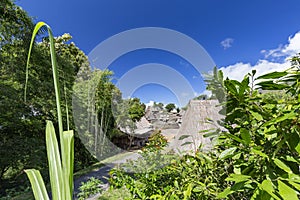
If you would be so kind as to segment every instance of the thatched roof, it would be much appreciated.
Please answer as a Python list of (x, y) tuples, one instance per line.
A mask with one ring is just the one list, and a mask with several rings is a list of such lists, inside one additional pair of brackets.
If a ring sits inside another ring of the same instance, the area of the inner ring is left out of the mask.
[[(211, 138), (203, 138), (203, 133), (199, 133), (200, 131), (208, 129), (212, 129), (221, 128), (217, 123), (223, 116), (218, 113), (222, 107), (217, 106), (219, 104), (217, 100), (191, 100), (189, 103), (188, 108), (184, 115), (182, 119), (182, 124), (176, 135), (174, 140), (169, 144), (169, 147), (177, 152), (195, 152), (198, 148), (202, 142), (202, 150), (206, 151), (211, 149), (212, 145)], [(207, 122), (208, 118), (214, 121), (213, 124)], [(180, 136), (182, 138), (186, 137), (183, 135), (190, 135), (183, 140), (179, 140)]]

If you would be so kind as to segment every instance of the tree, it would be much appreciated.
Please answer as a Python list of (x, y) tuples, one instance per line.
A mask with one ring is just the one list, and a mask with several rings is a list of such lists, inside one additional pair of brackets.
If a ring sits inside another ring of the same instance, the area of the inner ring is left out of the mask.
[[(43, 38), (43, 31), (39, 32), (39, 37), (40, 43), (35, 43), (30, 61), (31, 65), (35, 68), (29, 68), (29, 78), (27, 96), (27, 102), (24, 101), (25, 69), (29, 44), (33, 27), (33, 22), (26, 12), (9, 0), (3, 0), (0, 4), (0, 98), (0, 192), (0, 196), (4, 196), (7, 188), (11, 187), (7, 181), (16, 181), (17, 176), (21, 175), (17, 181), (22, 181), (27, 180), (23, 171), (24, 168), (35, 168), (42, 169), (43, 176), (47, 174), (46, 170), (46, 159), (44, 130), (45, 124), (45, 120), (50, 120), (57, 124), (57, 115), (53, 107), (55, 107), (55, 99), (52, 78), (48, 38)], [(68, 105), (70, 124), (70, 129), (74, 128), (72, 117), (72, 109), (71, 105), (72, 99), (72, 89), (75, 77), (81, 65), (85, 65), (89, 67), (87, 58), (81, 50), (73, 43), (69, 43), (70, 35), (66, 34), (55, 39), (55, 43), (57, 48), (57, 56), (60, 82), (62, 82), (60, 90), (62, 91), (61, 100)], [(78, 137), (75, 137), (75, 170), (90, 163), (91, 159), (89, 154), (82, 145)], [(62, 108), (63, 118), (66, 119), (67, 111), (66, 107)]]
[(177, 107), (175, 105), (174, 103), (170, 103), (165, 106), (165, 107), (168, 112), (170, 112)]
[(206, 74), (204, 75), (205, 79), (206, 84), (207, 82), (207, 87), (206, 89), (212, 92), (212, 97), (211, 95), (210, 99), (216, 99), (221, 103), (225, 101), (226, 95), (225, 97), (224, 81), (223, 72), (216, 67), (214, 67), (213, 72), (212, 74)]
[(159, 103), (155, 102), (154, 103), (153, 107), (157, 107), (161, 109), (165, 108), (164, 107), (164, 104), (160, 102)]
[(144, 103), (141, 103), (139, 98), (132, 98), (134, 99), (130, 99), (129, 104), (130, 108), (129, 106), (129, 115), (131, 119), (135, 122), (139, 121), (145, 114), (145, 111), (146, 107)]

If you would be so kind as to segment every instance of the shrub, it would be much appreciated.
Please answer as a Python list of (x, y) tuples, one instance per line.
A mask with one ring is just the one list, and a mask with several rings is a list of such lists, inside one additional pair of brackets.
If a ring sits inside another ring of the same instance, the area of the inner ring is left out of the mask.
[(100, 186), (101, 183), (102, 185), (102, 181), (93, 177), (86, 182), (82, 182), (80, 188), (79, 186), (80, 193), (78, 193), (77, 198), (78, 196), (78, 200), (83, 200), (95, 194), (103, 192)]

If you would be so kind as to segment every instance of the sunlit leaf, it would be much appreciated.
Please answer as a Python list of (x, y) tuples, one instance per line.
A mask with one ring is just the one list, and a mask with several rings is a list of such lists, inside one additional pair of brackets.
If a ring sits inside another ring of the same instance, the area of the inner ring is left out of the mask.
[(275, 72), (277, 71), (273, 72), (257, 77), (256, 80), (263, 79), (275, 79), (280, 78), (287, 75), (289, 73), (285, 72)]
[(232, 147), (232, 148), (227, 149), (222, 152), (219, 156), (219, 159), (225, 159), (233, 156), (233, 155), (237, 148), (236, 147)]
[(31, 183), (31, 184), (35, 199), (44, 200), (49, 200), (49, 199), (44, 182), (41, 175), (39, 171), (34, 169), (28, 169), (30, 170), (25, 170), (26, 173)]
[(278, 188), (280, 196), (285, 200), (298, 200), (297, 193), (296, 191), (284, 183), (282, 181), (278, 180)]

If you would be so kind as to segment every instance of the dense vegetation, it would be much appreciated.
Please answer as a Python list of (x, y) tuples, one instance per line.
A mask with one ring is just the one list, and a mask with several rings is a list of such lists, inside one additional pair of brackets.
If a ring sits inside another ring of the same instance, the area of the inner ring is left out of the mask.
[[(53, 85), (51, 63), (49, 47), (49, 38), (46, 34), (46, 29), (39, 29), (36, 42), (34, 43), (30, 61), (26, 95), (26, 102), (24, 98), (25, 74), (27, 56), (34, 23), (24, 10), (17, 6), (10, 0), (3, 0), (0, 5), (0, 94), (1, 98), (0, 109), (0, 197), (5, 196), (9, 197), (23, 191), (28, 190), (29, 182), (23, 170), (33, 168), (40, 170), (45, 181), (49, 180), (45, 141), (45, 130), (46, 120), (51, 120), (57, 129), (58, 119), (55, 107), (55, 93)], [(72, 105), (72, 95), (77, 95), (85, 100), (91, 100), (93, 104), (89, 101), (84, 102), (80, 108), (87, 109), (91, 115), (87, 117), (78, 115), (76, 119), (85, 121), (83, 129), (86, 130), (86, 135), (95, 137), (89, 139), (94, 146), (101, 146), (99, 152), (107, 156), (111, 150), (106, 142), (105, 137), (111, 138), (122, 134), (118, 129), (116, 120), (112, 112), (112, 102), (122, 103), (121, 93), (110, 81), (113, 72), (107, 71), (91, 70), (87, 57), (71, 40), (72, 36), (68, 34), (53, 38), (57, 58), (61, 97), (60, 101), (63, 102), (62, 112), (63, 126), (75, 130), (75, 159), (74, 172), (88, 166), (96, 161), (95, 157), (102, 157), (96, 154), (97, 148), (92, 156), (87, 150), (78, 134), (82, 131), (75, 128)], [(144, 105), (137, 99), (129, 100), (129, 110), (127, 118), (133, 120), (137, 120), (143, 115)], [(94, 96), (85, 98), (86, 92), (92, 89), (95, 94)], [(87, 89), (91, 85), (95, 87)]]
[[(255, 71), (246, 75), (241, 82), (235, 80), (223, 79), (223, 73), (215, 68), (212, 76), (207, 80), (209, 89), (213, 91), (213, 96), (219, 100), (223, 108), (220, 112), (224, 114), (224, 119), (218, 123), (224, 127), (226, 131), (217, 130), (206, 134), (206, 137), (215, 137), (216, 145), (212, 151), (207, 153), (198, 151), (195, 155), (186, 155), (179, 159), (175, 159), (168, 165), (157, 170), (138, 173), (128, 173), (121, 168), (112, 170), (110, 181), (112, 188), (119, 188), (125, 185), (132, 195), (131, 199), (265, 199), (274, 199), (297, 200), (300, 196), (300, 171), (299, 167), (300, 161), (300, 135), (299, 112), (300, 102), (299, 95), (300, 87), (299, 82), (300, 74), (299, 57), (292, 58), (292, 66), (289, 70), (282, 72), (275, 72), (255, 78)], [(131, 164), (136, 170), (138, 161)], [(142, 155), (145, 160), (150, 159), (146, 155)]]
[[(213, 74), (206, 81), (208, 85), (207, 89), (212, 91), (212, 97), (219, 100), (224, 119), (218, 123), (225, 129), (219, 129), (206, 133), (206, 137), (212, 137), (216, 143), (213, 150), (209, 152), (198, 152), (180, 157), (165, 153), (164, 148), (167, 144), (166, 139), (158, 132), (152, 135), (146, 147), (141, 150), (142, 159), (127, 163), (122, 167), (111, 170), (110, 182), (111, 188), (102, 199), (111, 198), (111, 194), (122, 191), (128, 199), (274, 199), (295, 200), (300, 198), (300, 113), (300, 58), (297, 54), (291, 61), (291, 68), (283, 72), (274, 72), (259, 77), (255, 76), (255, 71), (246, 75), (242, 81), (224, 79), (222, 72), (215, 68)], [(45, 133), (46, 120), (53, 120), (54, 127), (58, 127), (58, 117), (55, 109), (55, 92), (53, 87), (49, 47), (49, 38), (44, 35), (45, 29), (38, 32), (38, 42), (34, 43), (29, 73), (28, 89), (25, 102), (24, 94), (25, 76), (25, 68), (31, 34), (34, 26), (31, 18), (10, 0), (3, 0), (0, 5), (0, 113), (0, 197), (9, 198), (17, 193), (28, 190), (29, 183), (23, 169), (34, 168), (40, 170), (45, 181), (49, 178), (46, 152)], [(119, 129), (122, 126), (134, 128), (134, 123), (144, 115), (145, 107), (138, 98), (123, 100), (121, 93), (110, 81), (113, 72), (107, 71), (91, 70), (86, 56), (74, 43), (70, 42), (72, 38), (68, 33), (54, 39), (59, 75), (61, 99), (67, 106), (62, 108), (63, 122), (64, 126), (75, 130), (75, 172), (95, 162), (95, 157), (101, 158), (109, 155), (113, 150), (106, 141), (123, 134)], [(98, 181), (92, 181), (82, 188), (82, 196), (99, 191), (97, 187)], [(72, 113), (74, 107), (89, 111), (85, 114), (76, 116), (83, 125), (76, 129)], [(165, 107), (170, 111), (175, 108), (175, 104), (170, 104)], [(71, 106), (72, 94), (79, 98)], [(82, 142), (86, 144), (92, 154), (87, 151)], [(84, 137), (80, 139), (78, 134), (84, 132)], [(95, 92), (95, 96), (89, 96), (91, 92)], [(128, 173), (127, 168), (135, 169)], [(83, 141), (86, 137), (90, 143)], [(162, 103), (157, 105), (163, 107)]]

